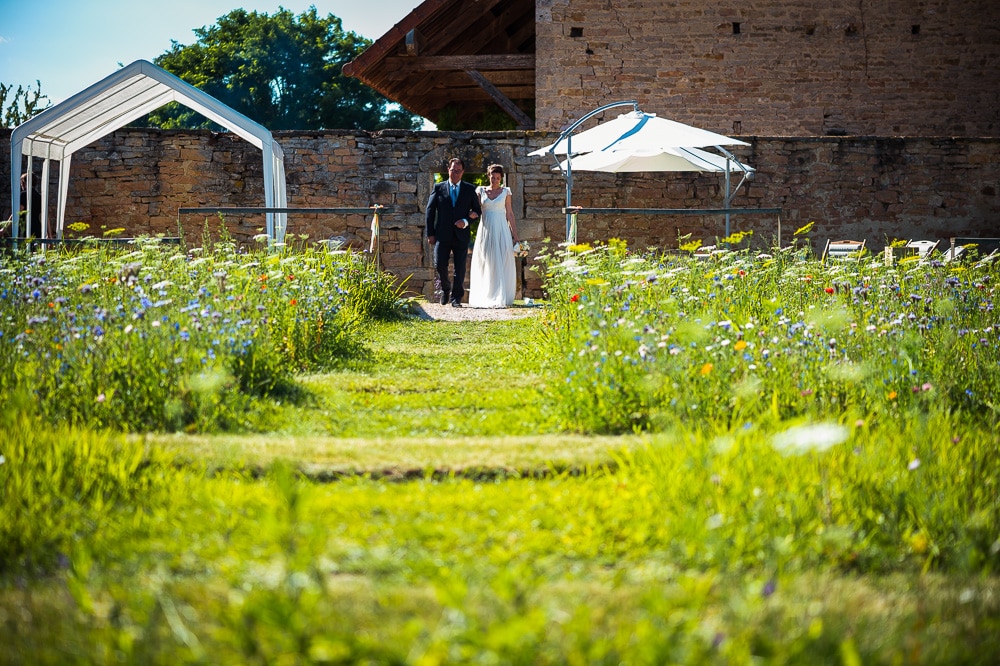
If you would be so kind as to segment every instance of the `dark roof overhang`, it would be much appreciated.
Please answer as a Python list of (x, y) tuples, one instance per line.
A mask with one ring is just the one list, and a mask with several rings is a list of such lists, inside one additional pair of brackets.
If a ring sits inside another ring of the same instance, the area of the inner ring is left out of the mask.
[(446, 108), (459, 123), (473, 123), (489, 108), (498, 107), (512, 117), (521, 129), (534, 128), (535, 82), (535, 0), (426, 0), (344, 68), (345, 75), (357, 78), (410, 111), (437, 123)]

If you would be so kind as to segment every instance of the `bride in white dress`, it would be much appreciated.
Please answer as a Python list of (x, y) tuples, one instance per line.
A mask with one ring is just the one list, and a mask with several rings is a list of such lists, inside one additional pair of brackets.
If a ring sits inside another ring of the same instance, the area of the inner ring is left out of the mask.
[(482, 214), (474, 245), (470, 271), (469, 307), (490, 308), (506, 308), (513, 304), (516, 291), (516, 278), (514, 244), (518, 242), (515, 220), (512, 209), (510, 189), (502, 185), (504, 174), (503, 166), (493, 164), (486, 169), (490, 180), (490, 187), (481, 186), (476, 189), (482, 204)]

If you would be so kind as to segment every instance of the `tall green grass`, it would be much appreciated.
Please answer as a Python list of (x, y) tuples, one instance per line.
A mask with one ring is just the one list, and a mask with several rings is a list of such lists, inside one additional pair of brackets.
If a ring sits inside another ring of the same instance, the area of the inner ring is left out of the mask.
[[(70, 565), (79, 547), (102, 533), (138, 527), (146, 514), (167, 503), (172, 481), (178, 478), (169, 458), (136, 442), (129, 442), (120, 436), (64, 427), (49, 428), (35, 415), (29, 392), (21, 390), (8, 397), (0, 429), (0, 496), (3, 500), (3, 509), (0, 513), (0, 575), (45, 572)], [(81, 552), (85, 558), (90, 550), (85, 546)]]
[[(28, 596), (12, 585), (0, 587), (0, 611), (10, 629), (7, 656), (40, 664), (65, 661), (299, 663), (642, 663), (988, 663), (1000, 653), (998, 583), (975, 566), (921, 575), (935, 542), (887, 525), (885, 535), (862, 535), (847, 516), (862, 505), (895, 521), (895, 502), (846, 490), (859, 468), (867, 480), (875, 470), (875, 455), (855, 463), (809, 455), (790, 460), (746, 441), (721, 454), (704, 442), (656, 437), (647, 453), (622, 458), (619, 469), (498, 483), (459, 479), (386, 484), (361, 478), (320, 485), (296, 477), (290, 465), (278, 465), (257, 481), (231, 472), (200, 480), (187, 475), (175, 480), (168, 504), (150, 509), (139, 530), (110, 529), (85, 535), (55, 579), (34, 581)], [(927, 497), (918, 473), (889, 486), (887, 495)]]
[[(390, 323), (366, 328), (368, 356), (329, 376), (315, 370), (306, 380), (323, 413), (342, 399), (365, 401), (365, 409), (336, 411), (336, 426), (363, 439), (395, 427), (387, 445), (405, 452), (436, 416), (465, 418), (455, 437), (491, 435), (492, 451), (503, 450), (501, 411), (508, 410), (516, 428), (552, 429), (551, 415), (568, 431), (634, 433), (614, 456), (539, 475), (427, 474), (404, 482), (375, 481), (359, 463), (355, 477), (319, 484), (301, 474), (314, 460), (291, 457), (259, 472), (179, 462), (129, 440), (47, 425), (31, 416), (37, 393), (16, 390), (1, 436), (0, 623), (6, 633), (0, 663), (204, 663), (859, 664), (987, 664), (1000, 659), (1000, 483), (992, 264), (832, 267), (788, 256), (721, 252), (706, 260), (634, 252), (614, 244), (552, 252), (545, 261), (548, 302), (540, 328), (526, 324)], [(262, 289), (279, 302), (303, 296), (303, 258), (258, 256), (244, 298)], [(284, 319), (279, 357), (302, 359), (300, 340)], [(355, 382), (361, 398), (321, 395), (323, 379)], [(518, 382), (545, 382), (550, 390), (512, 391)], [(128, 338), (123, 326), (108, 327), (105, 338)]]

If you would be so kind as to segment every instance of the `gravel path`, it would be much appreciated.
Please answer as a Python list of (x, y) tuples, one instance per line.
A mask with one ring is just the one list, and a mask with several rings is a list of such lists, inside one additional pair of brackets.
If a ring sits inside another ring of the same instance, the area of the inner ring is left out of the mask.
[(518, 303), (509, 308), (472, 308), (465, 305), (460, 308), (423, 301), (413, 302), (413, 310), (415, 315), (420, 318), (429, 320), (452, 321), (486, 321), (509, 320), (535, 315), (542, 310), (542, 306), (534, 302), (529, 305)]

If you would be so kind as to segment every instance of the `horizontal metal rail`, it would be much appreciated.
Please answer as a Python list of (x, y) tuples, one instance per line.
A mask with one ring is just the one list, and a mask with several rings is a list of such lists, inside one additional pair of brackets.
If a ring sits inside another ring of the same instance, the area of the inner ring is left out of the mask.
[(287, 214), (294, 213), (317, 214), (367, 214), (375, 212), (382, 214), (390, 214), (394, 212), (394, 208), (379, 206), (370, 207), (328, 207), (306, 208), (272, 207), (186, 207), (178, 209), (178, 215), (193, 214), (261, 214), (282, 213)]
[(8, 245), (16, 244), (59, 245), (73, 245), (106, 244), (123, 245), (138, 242), (159, 242), (167, 244), (180, 244), (181, 237), (166, 237), (149, 236), (141, 237), (85, 238), (32, 238), (28, 239), (22, 238), (6, 238), (0, 239), (0, 243)]
[(778, 214), (782, 213), (782, 208), (725, 208), (703, 209), (670, 209), (648, 208), (596, 208), (574, 207), (563, 207), (562, 212), (568, 214), (638, 214), (661, 215), (710, 215), (733, 214)]
[(959, 248), (963, 248), (968, 245), (973, 245), (977, 246), (979, 251), (989, 254), (996, 253), (1000, 248), (1000, 237), (950, 237), (947, 252), (949, 259), (954, 260), (960, 251)]

